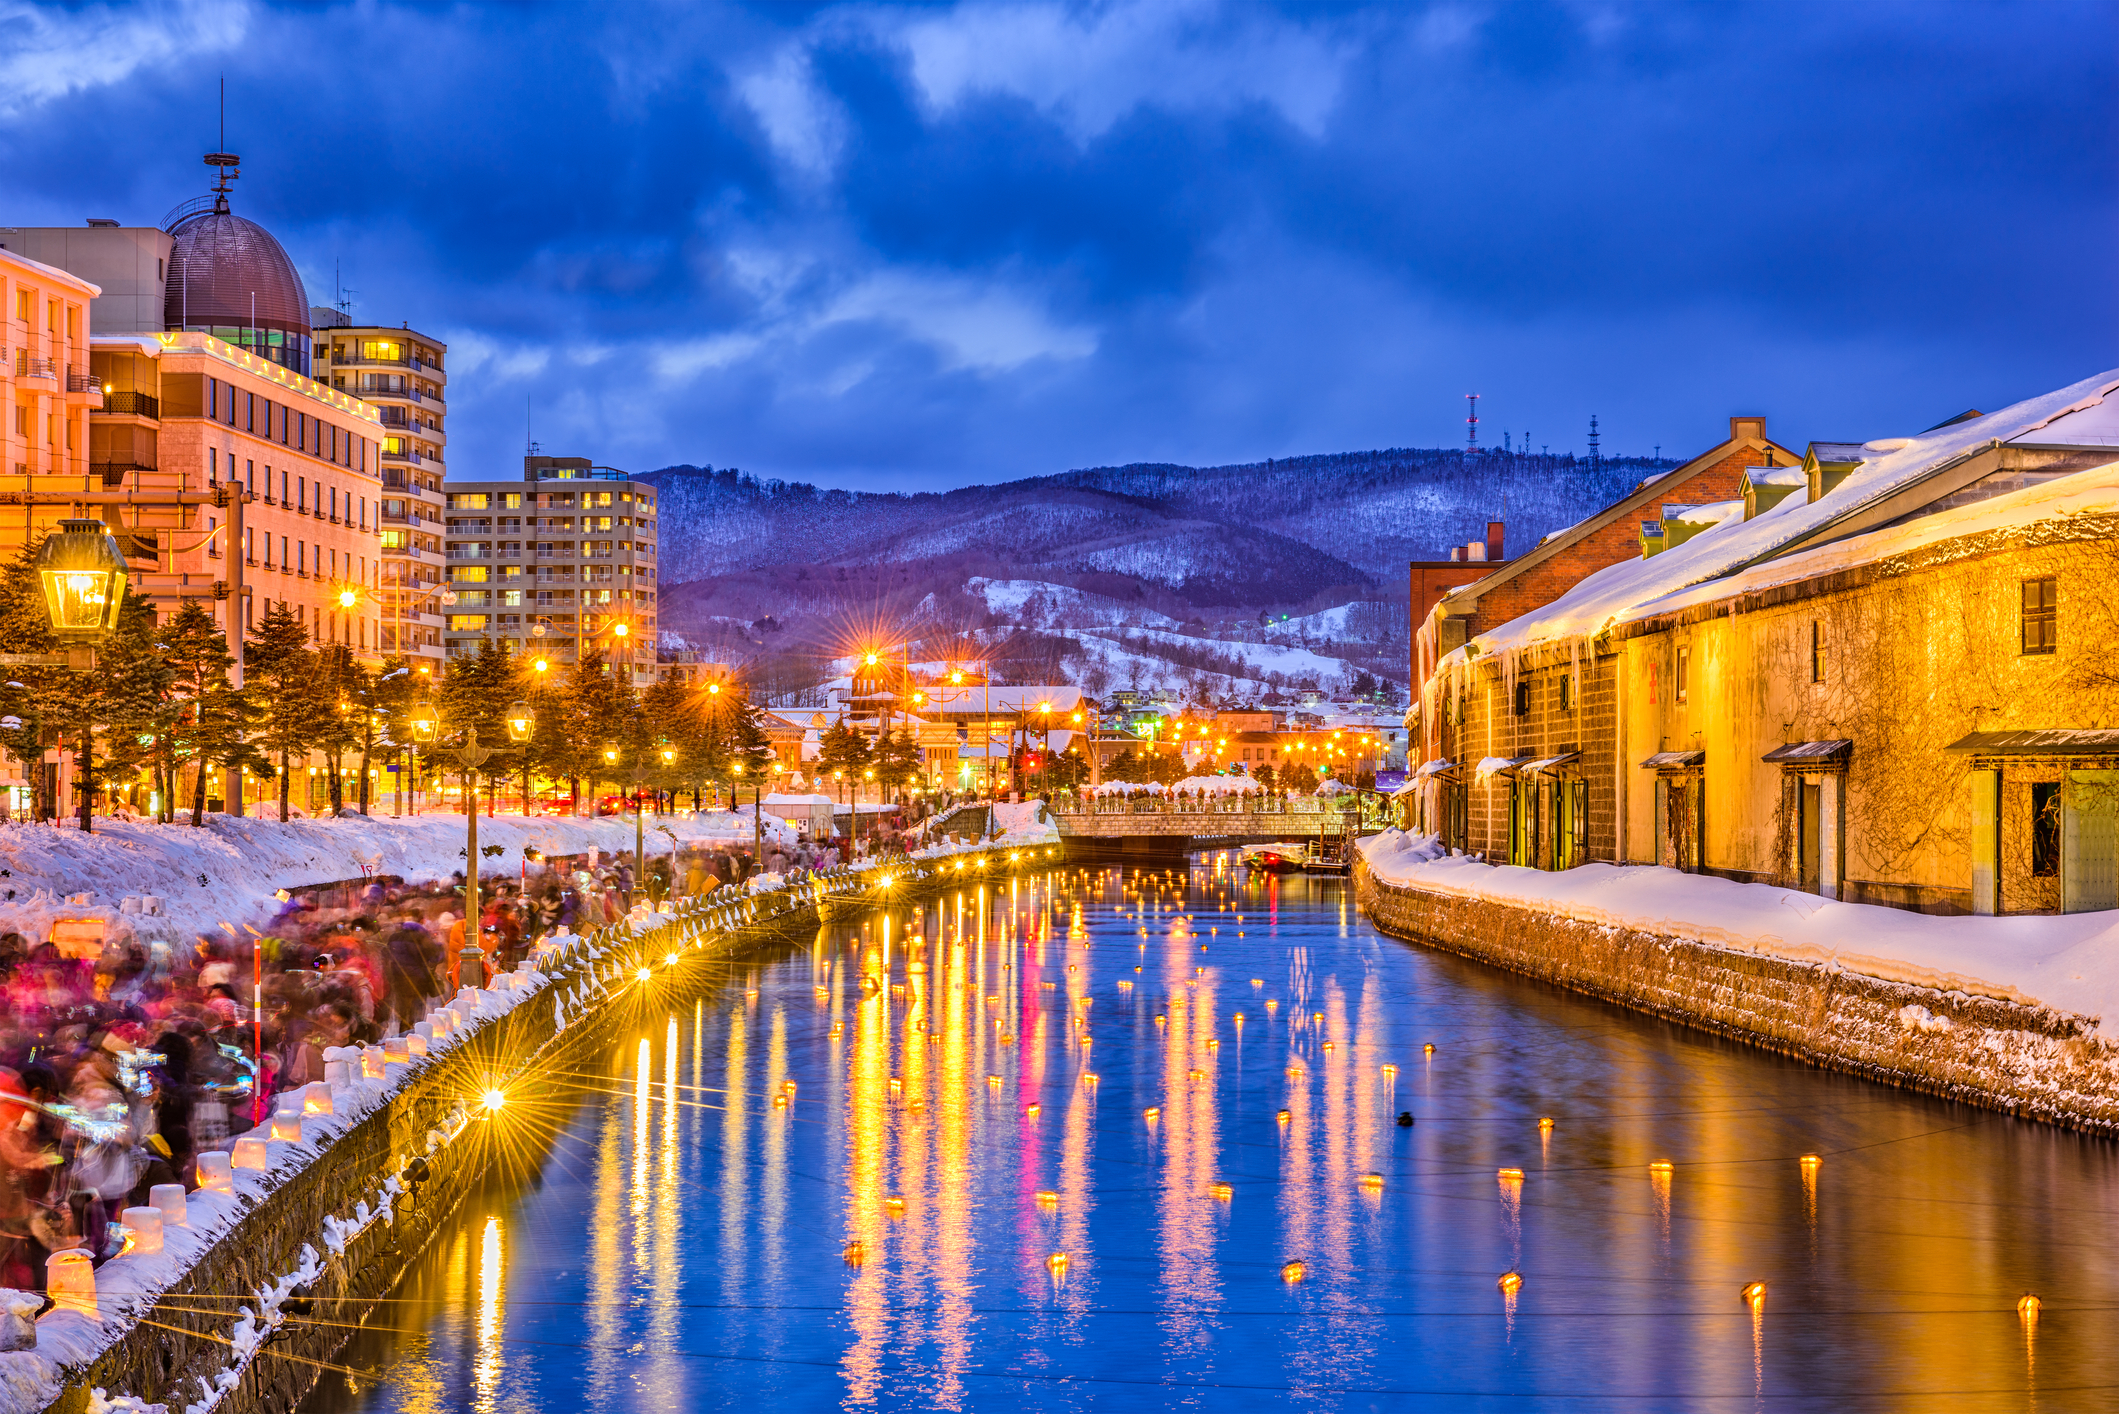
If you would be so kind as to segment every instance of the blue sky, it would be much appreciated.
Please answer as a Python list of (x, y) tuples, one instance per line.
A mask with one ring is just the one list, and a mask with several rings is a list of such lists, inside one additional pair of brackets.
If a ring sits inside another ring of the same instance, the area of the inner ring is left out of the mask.
[(1763, 412), (1780, 441), (1899, 435), (2117, 366), (2119, 6), (2106, 3), (1225, 4), (1202, 0), (906, 5), (270, 5), (193, 0), (141, 8), (0, 3), (0, 224), (151, 221), (205, 187), (218, 75), (228, 77), (230, 146), (246, 159), (236, 208), (274, 229), (325, 303), (337, 262), (359, 318), (416, 326), (451, 342), (450, 472), (505, 474), (522, 451), (526, 408), (543, 449), (641, 470), (687, 460), (848, 487), (924, 489), (1140, 459), (1211, 463), (1380, 446), (1460, 444), (1464, 392), (1481, 392), (1482, 434), (1581, 451), (1594, 412), (1609, 451), (1684, 453), (1713, 444), (1732, 413)]

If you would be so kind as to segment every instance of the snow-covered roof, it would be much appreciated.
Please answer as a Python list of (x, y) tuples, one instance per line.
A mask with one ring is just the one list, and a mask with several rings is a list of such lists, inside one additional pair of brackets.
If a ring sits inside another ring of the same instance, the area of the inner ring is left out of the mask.
[[(2044, 428), (2069, 414), (2101, 405), (2107, 394), (2119, 389), (2118, 369), (2001, 410), (1910, 438), (1864, 444), (1865, 459), (1838, 487), (1812, 503), (1794, 495), (1748, 521), (1731, 517), (1651, 557), (1621, 561), (1587, 576), (1563, 596), (1474, 639), (1478, 651), (1491, 652), (1603, 631), (1619, 622), (1814, 574), (1830, 559), (1856, 563), (1945, 536), (1975, 533), (2011, 515), (2035, 520), (2051, 514), (2055, 499), (2083, 493), (2102, 499), (2111, 467), (2063, 477), (2016, 493), (1942, 512), (1800, 554), (1798, 550), (1860, 511), (1896, 497), (1924, 479), (1981, 451)], [(1775, 562), (1781, 556), (1800, 558), (1802, 564)]]
[(1014, 715), (1022, 711), (1042, 719), (1044, 705), (1049, 704), (1053, 717), (1072, 712), (1082, 703), (1081, 688), (1066, 685), (992, 686), (979, 685), (957, 686), (943, 684), (921, 688), (924, 698), (917, 708), (922, 715), (930, 718), (939, 715)]

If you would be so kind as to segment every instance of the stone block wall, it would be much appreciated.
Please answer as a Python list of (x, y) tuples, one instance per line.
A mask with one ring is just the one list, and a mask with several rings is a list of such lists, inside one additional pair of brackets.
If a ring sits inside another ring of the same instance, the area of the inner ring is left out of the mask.
[(2092, 1020), (2018, 1003), (1869, 977), (1829, 966), (1580, 921), (1512, 905), (1387, 884), (1356, 863), (1359, 904), (1382, 931), (1655, 1015), (1741, 1039), (1802, 1060), (1930, 1094), (2095, 1133), (2119, 1136), (2119, 1048), (2096, 1036)]

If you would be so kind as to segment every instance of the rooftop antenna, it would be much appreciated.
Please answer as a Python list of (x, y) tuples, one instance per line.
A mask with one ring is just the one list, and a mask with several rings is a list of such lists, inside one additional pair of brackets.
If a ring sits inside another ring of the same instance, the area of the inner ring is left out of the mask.
[(1595, 470), (1600, 464), (1600, 446), (1598, 426), (1598, 418), (1592, 413), (1588, 438), (1588, 457), (1591, 468)]
[(349, 314), (353, 296), (357, 291), (340, 285), (339, 260), (334, 260), (334, 288), (335, 292), (334, 307), (343, 315)]
[(205, 155), (204, 164), (219, 169), (218, 183), (211, 189), (215, 197), (214, 210), (216, 214), (227, 214), (229, 210), (228, 196), (232, 181), (239, 177), (240, 157), (225, 150), (225, 75), (221, 75), (220, 84), (220, 150)]
[(1475, 393), (1465, 395), (1468, 404), (1467, 433), (1467, 455), (1478, 453), (1477, 434), (1478, 420), (1476, 406), (1480, 395)]

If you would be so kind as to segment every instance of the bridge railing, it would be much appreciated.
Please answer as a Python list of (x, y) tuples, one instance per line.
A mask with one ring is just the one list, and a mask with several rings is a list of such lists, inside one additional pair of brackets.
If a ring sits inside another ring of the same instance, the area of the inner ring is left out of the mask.
[(1261, 815), (1338, 816), (1358, 813), (1353, 797), (1324, 797), (1245, 795), (1211, 796), (1139, 796), (1072, 797), (1056, 795), (1049, 806), (1052, 814), (1070, 816), (1107, 815)]

